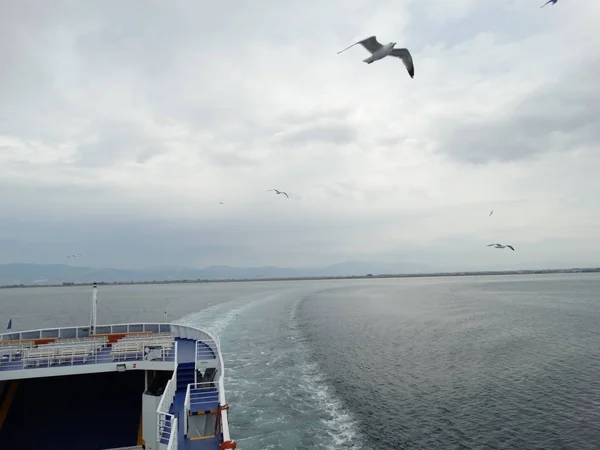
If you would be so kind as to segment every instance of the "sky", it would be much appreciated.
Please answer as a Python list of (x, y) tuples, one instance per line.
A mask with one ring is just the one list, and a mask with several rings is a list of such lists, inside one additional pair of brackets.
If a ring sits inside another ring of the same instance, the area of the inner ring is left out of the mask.
[[(563, 0), (540, 9), (544, 1), (418, 0), (345, 0), (341, 2), (272, 0), (238, 1), (64, 1), (0, 0), (0, 263), (21, 262), (123, 268), (170, 266), (204, 267), (208, 265), (305, 267), (324, 266), (349, 260), (413, 263), (451, 270), (600, 266), (600, 61), (600, 2)], [(339, 50), (369, 35), (411, 50), (416, 72), (412, 80), (399, 59), (388, 57), (369, 65), (362, 62), (369, 54), (360, 45), (338, 55)], [(496, 242), (515, 245), (516, 252), (485, 247)], [(274, 188), (288, 192), (290, 199), (267, 191)], [(84, 253), (76, 260), (65, 258), (70, 253)]]

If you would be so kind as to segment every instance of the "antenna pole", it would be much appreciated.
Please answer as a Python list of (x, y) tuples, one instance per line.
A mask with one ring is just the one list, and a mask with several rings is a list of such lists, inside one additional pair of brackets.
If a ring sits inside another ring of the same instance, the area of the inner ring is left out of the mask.
[(96, 327), (97, 307), (97, 285), (95, 282), (93, 285), (92, 302), (92, 304), (91, 323), (89, 336), (95, 334)]

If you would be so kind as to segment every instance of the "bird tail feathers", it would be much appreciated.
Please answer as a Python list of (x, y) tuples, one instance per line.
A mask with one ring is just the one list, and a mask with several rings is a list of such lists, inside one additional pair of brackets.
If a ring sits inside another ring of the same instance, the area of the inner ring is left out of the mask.
[(371, 56), (367, 58), (362, 61), (366, 63), (368, 64), (371, 64), (375, 59), (374, 60), (373, 56)]

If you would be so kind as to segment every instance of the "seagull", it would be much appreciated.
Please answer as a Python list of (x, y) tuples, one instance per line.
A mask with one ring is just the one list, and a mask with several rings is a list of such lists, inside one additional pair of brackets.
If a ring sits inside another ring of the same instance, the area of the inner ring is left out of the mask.
[(491, 212), (490, 212), (488, 217), (489, 217), (493, 214), (493, 210), (492, 208)]
[(550, 0), (548, 1), (543, 5), (540, 7), (542, 8), (550, 3), (552, 3), (554, 5), (556, 4), (558, 0)]
[(218, 203), (222, 205), (223, 203), (224, 202), (220, 202)]
[(515, 251), (514, 247), (511, 245), (504, 245), (496, 243), (494, 244), (490, 244), (486, 246), (491, 247), (493, 247), (492, 246), (499, 249), (508, 248), (509, 248), (513, 251)]
[(339, 54), (347, 50), (355, 45), (360, 44), (371, 53), (371, 56), (362, 61), (370, 64), (389, 55), (400, 58), (403, 62), (411, 78), (414, 78), (414, 66), (411, 54), (407, 48), (393, 48), (396, 44), (394, 41), (384, 45), (378, 42), (375, 36), (372, 36), (355, 43), (337, 53)]
[(271, 189), (267, 191), (275, 191), (277, 195), (278, 194), (284, 194), (289, 200), (289, 197), (287, 193), (282, 191), (280, 191), (276, 189)]
[(79, 253), (77, 254), (68, 255), (67, 258), (75, 257), (84, 255), (83, 254)]

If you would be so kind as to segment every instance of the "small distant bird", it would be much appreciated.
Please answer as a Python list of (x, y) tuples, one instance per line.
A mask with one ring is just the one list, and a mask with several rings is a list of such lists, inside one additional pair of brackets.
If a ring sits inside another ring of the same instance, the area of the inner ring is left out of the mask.
[(513, 251), (515, 251), (514, 247), (510, 245), (504, 245), (496, 243), (494, 244), (490, 244), (486, 246), (491, 247), (493, 247), (492, 246), (499, 249), (505, 248), (509, 248)]
[(276, 189), (271, 189), (267, 191), (275, 191), (277, 195), (278, 194), (282, 194), (285, 195), (289, 200), (289, 197), (287, 193), (283, 191), (280, 191)]
[(557, 3), (558, 0), (550, 0), (548, 1), (543, 5), (540, 7), (542, 8), (547, 5), (551, 3), (553, 4), (553, 5)]
[(493, 214), (493, 210), (491, 210), (490, 214), (489, 212), (489, 217)]
[(223, 204), (223, 202), (219, 202), (219, 204)]
[(409, 50), (405, 48), (394, 48), (397, 42), (391, 42), (384, 45), (378, 42), (375, 36), (372, 36), (355, 43), (337, 53), (339, 54), (356, 45), (360, 44), (371, 53), (371, 56), (364, 60), (368, 65), (389, 55), (400, 58), (404, 64), (411, 78), (414, 78), (414, 64)]
[(84, 254), (79, 253), (77, 254), (68, 255), (67, 258), (82, 256)]

